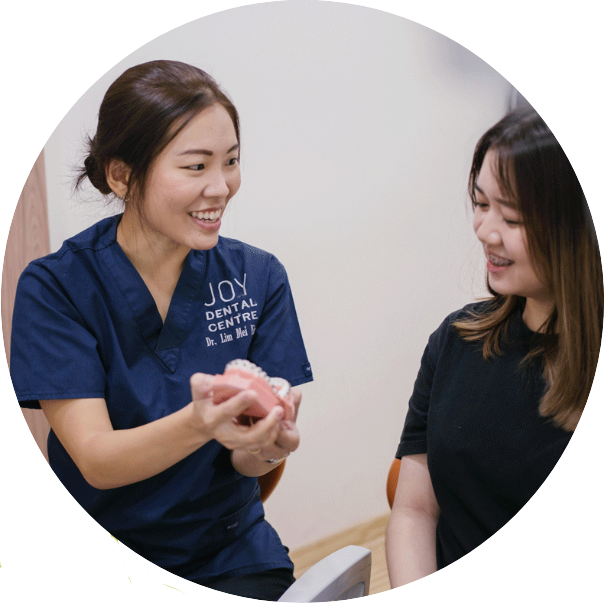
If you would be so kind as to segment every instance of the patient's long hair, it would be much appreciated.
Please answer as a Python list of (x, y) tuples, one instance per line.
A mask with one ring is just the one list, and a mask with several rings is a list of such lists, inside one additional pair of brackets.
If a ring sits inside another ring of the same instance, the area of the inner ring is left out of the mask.
[[(540, 414), (566, 430), (573, 431), (577, 425), (587, 400), (596, 369), (601, 340), (603, 320), (603, 284), (602, 267), (595, 230), (583, 191), (572, 167), (561, 147), (546, 124), (534, 110), (520, 109), (509, 113), (480, 139), (475, 150), (469, 180), (470, 199), (475, 202), (475, 184), (487, 151), (494, 148), (497, 155), (497, 176), (501, 191), (516, 201), (526, 233), (529, 254), (535, 267), (554, 299), (554, 309), (542, 329), (546, 335), (530, 353), (527, 360), (537, 355), (543, 358), (546, 389), (539, 406)], [(465, 340), (483, 341), (483, 354), (486, 359), (501, 353), (501, 341), (511, 316), (524, 306), (525, 298), (513, 295), (501, 295), (492, 290), (488, 283), (488, 289), (493, 296), (486, 312), (463, 319), (454, 324)]]

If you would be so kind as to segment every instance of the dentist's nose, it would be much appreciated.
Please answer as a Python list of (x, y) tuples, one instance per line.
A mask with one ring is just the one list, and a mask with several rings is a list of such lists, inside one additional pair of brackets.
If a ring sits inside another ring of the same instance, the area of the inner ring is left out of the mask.
[(225, 176), (222, 172), (217, 172), (212, 175), (211, 180), (207, 183), (203, 190), (203, 195), (206, 197), (226, 197), (229, 193), (229, 188)]

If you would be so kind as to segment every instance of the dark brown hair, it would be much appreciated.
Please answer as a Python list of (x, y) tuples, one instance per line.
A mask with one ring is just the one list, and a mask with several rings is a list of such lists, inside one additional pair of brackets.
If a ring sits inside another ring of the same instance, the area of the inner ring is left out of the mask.
[(202, 110), (218, 102), (226, 109), (233, 121), (238, 143), (240, 142), (239, 117), (234, 105), (211, 76), (199, 68), (176, 61), (158, 60), (141, 64), (128, 69), (114, 81), (107, 91), (100, 107), (96, 134), (87, 140), (88, 154), (76, 180), (76, 189), (86, 177), (104, 196), (113, 193), (106, 180), (106, 170), (112, 160), (121, 160), (130, 170), (127, 193), (124, 198), (140, 209), (147, 179), (152, 163), (173, 138)]
[[(523, 108), (510, 113), (484, 134), (476, 146), (469, 179), (469, 194), (475, 204), (475, 184), (488, 149), (495, 149), (497, 156), (497, 176), (502, 192), (517, 203), (525, 230), (530, 258), (554, 299), (554, 309), (542, 329), (546, 335), (528, 357), (541, 356), (544, 361), (545, 392), (540, 404), (540, 415), (552, 418), (556, 424), (570, 431), (574, 430), (585, 406), (595, 373), (600, 347), (603, 322), (603, 275), (596, 234), (585, 196), (569, 160), (547, 125), (533, 109)], [(486, 359), (501, 352), (500, 344), (511, 316), (524, 305), (525, 299), (514, 295), (499, 295), (487, 285), (493, 297), (487, 312), (458, 321), (455, 325), (466, 340), (483, 341), (483, 354)]]

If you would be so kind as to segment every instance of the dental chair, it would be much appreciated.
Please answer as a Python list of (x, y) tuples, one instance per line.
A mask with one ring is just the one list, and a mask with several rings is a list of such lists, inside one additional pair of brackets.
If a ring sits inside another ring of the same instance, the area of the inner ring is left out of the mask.
[[(332, 601), (351, 599), (368, 595), (370, 584), (371, 562), (371, 553), (367, 548), (351, 545), (342, 548), (329, 555), (312, 566), (283, 594), (279, 601), (303, 603), (307, 602)], [(271, 472), (258, 478), (261, 494), (261, 499), (264, 503), (277, 485), (285, 468), (285, 461)]]
[(278, 601), (287, 602), (316, 602), (346, 600), (369, 595), (371, 564), (371, 552), (366, 548), (353, 545), (349, 545), (338, 550), (316, 563), (303, 574), (282, 596)]
[(392, 508), (397, 487), (401, 463), (401, 459), (395, 458), (392, 462), (389, 471), (387, 479), (386, 490), (387, 500), (390, 508)]
[(286, 461), (283, 461), (281, 464), (266, 474), (262, 475), (257, 478), (260, 490), (260, 497), (262, 502), (265, 503), (266, 501), (277, 486), (282, 476), (286, 465)]

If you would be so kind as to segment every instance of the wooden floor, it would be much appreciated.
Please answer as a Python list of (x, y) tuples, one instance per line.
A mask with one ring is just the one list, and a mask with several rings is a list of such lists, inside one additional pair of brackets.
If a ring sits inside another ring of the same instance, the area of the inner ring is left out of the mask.
[(295, 566), (295, 574), (297, 578), (316, 562), (333, 552), (343, 547), (351, 544), (365, 547), (372, 552), (372, 565), (369, 595), (389, 590), (390, 586), (387, 571), (384, 544), (384, 537), (389, 516), (385, 515), (369, 522), (339, 533), (315, 543), (289, 553)]

